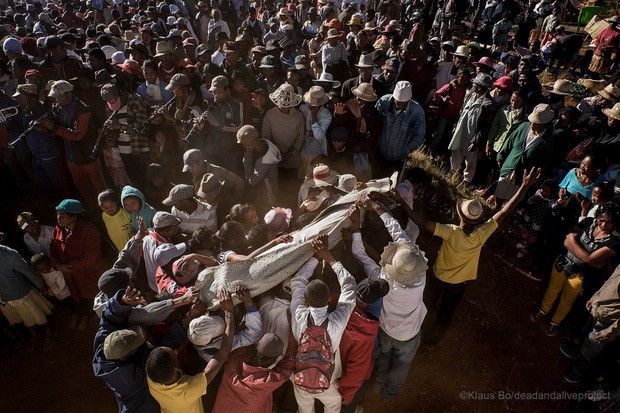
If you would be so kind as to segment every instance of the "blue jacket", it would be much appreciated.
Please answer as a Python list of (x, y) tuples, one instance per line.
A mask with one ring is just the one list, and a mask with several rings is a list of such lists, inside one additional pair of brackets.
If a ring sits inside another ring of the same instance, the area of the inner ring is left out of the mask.
[(382, 133), (379, 142), (379, 149), (381, 154), (386, 160), (393, 161), (404, 159), (410, 153), (420, 146), (423, 142), (426, 130), (425, 123), (425, 115), (421, 106), (413, 100), (410, 100), (406, 108), (397, 115), (392, 95), (386, 95), (377, 100), (376, 107), (382, 119)]
[(26, 296), (34, 286), (39, 289), (44, 285), (44, 281), (40, 275), (32, 269), (16, 250), (0, 245), (0, 301), (6, 302), (20, 299)]
[(127, 196), (133, 196), (138, 197), (141, 201), (141, 210), (137, 213), (129, 213), (131, 220), (131, 224), (132, 230), (136, 232), (140, 229), (137, 221), (137, 217), (141, 216), (146, 224), (147, 228), (151, 228), (153, 224), (153, 218), (157, 210), (148, 204), (145, 200), (143, 193), (139, 190), (131, 186), (128, 185), (123, 188), (121, 195), (121, 204), (125, 209), (124, 201)]
[[(33, 130), (27, 134), (25, 139), (31, 152), (36, 160), (50, 160), (62, 155), (62, 150), (54, 135), (47, 133)], [(33, 111), (28, 113), (24, 113), (23, 122), (24, 131), (27, 128), (30, 122), (38, 120), (51, 111), (43, 105), (41, 105)]]
[(95, 376), (103, 379), (111, 390), (115, 393), (120, 413), (155, 413), (160, 412), (159, 406), (150, 393), (147, 385), (145, 368), (148, 351), (144, 345), (126, 361), (107, 360), (103, 352), (103, 347), (106, 337), (113, 332), (127, 327), (127, 320), (131, 306), (122, 303), (121, 298), (124, 292), (120, 290), (106, 305), (102, 315), (100, 326), (94, 340), (94, 351), (93, 368)]

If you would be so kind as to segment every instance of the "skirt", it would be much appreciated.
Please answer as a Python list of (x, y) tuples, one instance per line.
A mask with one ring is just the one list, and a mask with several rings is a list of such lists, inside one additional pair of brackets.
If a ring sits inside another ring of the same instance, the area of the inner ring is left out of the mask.
[(610, 58), (606, 58), (601, 56), (593, 55), (591, 63), (589, 67), (589, 70), (595, 73), (602, 74), (606, 74), (608, 73), (612, 63)]
[(2, 312), (6, 317), (10, 324), (13, 325), (22, 322), (28, 327), (46, 324), (47, 320), (46, 316), (51, 315), (52, 304), (39, 293), (32, 289), (26, 296), (21, 299), (7, 302), (7, 305), (2, 307)]

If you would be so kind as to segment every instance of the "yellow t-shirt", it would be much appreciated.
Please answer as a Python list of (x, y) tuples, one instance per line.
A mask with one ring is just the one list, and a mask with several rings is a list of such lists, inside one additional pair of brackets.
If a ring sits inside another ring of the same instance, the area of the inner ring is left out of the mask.
[(131, 229), (131, 218), (125, 209), (119, 208), (118, 214), (111, 216), (104, 212), (102, 212), (102, 218), (105, 224), (108, 235), (119, 252), (125, 247), (125, 246), (130, 237)]
[(443, 242), (439, 250), (438, 256), (434, 265), (433, 270), (435, 276), (444, 282), (454, 284), (476, 279), (479, 259), (481, 248), (492, 233), (497, 229), (498, 225), (495, 220), (491, 219), (478, 227), (470, 234), (466, 235), (460, 227), (455, 225), (440, 224), (436, 224), (434, 235), (442, 238)]
[(201, 372), (197, 375), (191, 376), (183, 374), (181, 378), (173, 384), (169, 385), (164, 385), (153, 382), (147, 375), (147, 381), (150, 392), (153, 397), (159, 404), (161, 409), (161, 413), (204, 413), (201, 396), (206, 394), (207, 382), (205, 374)]

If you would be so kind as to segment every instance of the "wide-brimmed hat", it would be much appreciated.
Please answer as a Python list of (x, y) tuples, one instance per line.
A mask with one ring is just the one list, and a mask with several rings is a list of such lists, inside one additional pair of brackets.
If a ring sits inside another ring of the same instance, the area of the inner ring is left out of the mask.
[(123, 35), (122, 38), (125, 42), (129, 42), (137, 38), (137, 36), (135, 32), (131, 30), (125, 30)]
[(570, 89), (572, 82), (566, 79), (558, 79), (552, 84), (546, 84), (545, 87), (551, 93), (558, 95), (565, 96), (570, 94)]
[(285, 16), (290, 17), (291, 15), (289, 11), (286, 7), (281, 7), (277, 14), (279, 16)]
[(376, 25), (372, 22), (366, 22), (363, 29), (365, 31), (373, 31), (377, 30), (377, 29)]
[(159, 57), (163, 56), (167, 54), (174, 53), (174, 51), (172, 45), (167, 41), (161, 41), (157, 43), (156, 48), (156, 53), (154, 57)]
[(268, 211), (264, 217), (264, 221), (274, 235), (279, 235), (287, 230), (289, 227), (293, 214), (291, 209), (278, 207), (274, 207), (269, 211)]
[(313, 168), (313, 178), (315, 186), (319, 187), (322, 186), (327, 186), (335, 184), (338, 179), (338, 175), (334, 171), (330, 169), (328, 165), (319, 165)]
[(303, 97), (304, 102), (311, 106), (321, 106), (326, 104), (330, 99), (324, 89), (320, 86), (312, 86), (309, 91), (304, 94)]
[(424, 252), (416, 245), (410, 241), (390, 242), (385, 248), (381, 256), (380, 264), (384, 269), (387, 276), (392, 281), (402, 285), (413, 285), (419, 282), (426, 274), (428, 267)]
[(363, 101), (370, 102), (376, 101), (378, 98), (372, 86), (368, 83), (364, 82), (359, 84), (358, 86), (352, 88), (352, 94)]
[(342, 33), (341, 31), (335, 28), (332, 28), (328, 30), (327, 34), (326, 39), (338, 38), (341, 37)]
[(302, 95), (296, 94), (292, 85), (286, 83), (281, 85), (278, 89), (269, 95), (269, 97), (273, 103), (277, 106), (284, 107), (294, 107), (300, 104), (302, 100)]
[(555, 116), (554, 112), (548, 104), (538, 104), (531, 113), (528, 117), (529, 122), (539, 124), (546, 124), (552, 121)]
[(465, 221), (469, 223), (477, 223), (482, 219), (484, 210), (481, 202), (477, 199), (469, 200), (463, 199), (459, 199), (456, 206), (457, 212), (461, 218)]
[(607, 108), (602, 110), (605, 115), (614, 119), (620, 121), (620, 102), (615, 104), (612, 108)]
[(362, 54), (359, 59), (358, 63), (355, 66), (359, 68), (374, 68), (374, 66), (373, 55), (369, 53), (370, 54)]
[(459, 45), (461, 46), (458, 46), (453, 54), (453, 56), (460, 57), (468, 58), (469, 56), (469, 51), (468, 47), (464, 45)]
[(313, 212), (320, 208), (324, 202), (330, 198), (331, 196), (327, 191), (323, 190), (319, 194), (312, 198), (304, 200), (299, 208), (306, 211)]
[(198, 197), (205, 199), (207, 202), (211, 203), (217, 199), (221, 192), (225, 184), (225, 181), (218, 179), (215, 175), (211, 173), (206, 173), (203, 177), (200, 183), (199, 189), (196, 193)]
[(478, 62), (474, 62), (473, 65), (476, 66), (485, 66), (491, 69), (493, 69), (494, 68), (492, 59), (488, 57), (482, 57)]
[(322, 72), (319, 77), (318, 79), (313, 79), (314, 84), (315, 83), (321, 83), (319, 82), (332, 83), (332, 88), (337, 88), (341, 85), (341, 81), (334, 80), (332, 74), (331, 74), (327, 72)]
[(360, 16), (356, 14), (352, 16), (351, 17), (351, 18), (347, 24), (349, 26), (362, 26), (362, 21)]
[(118, 65), (123, 63), (126, 59), (125, 55), (123, 51), (116, 51), (111, 57), (111, 63), (114, 65)]
[(609, 100), (613, 102), (616, 102), (620, 100), (620, 88), (612, 84), (609, 84), (602, 90), (597, 93), (606, 99)]

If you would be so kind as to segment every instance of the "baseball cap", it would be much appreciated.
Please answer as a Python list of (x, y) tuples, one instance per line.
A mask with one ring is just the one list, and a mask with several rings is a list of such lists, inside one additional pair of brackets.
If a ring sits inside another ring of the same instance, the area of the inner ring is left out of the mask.
[(384, 279), (376, 279), (366, 278), (358, 284), (357, 288), (356, 293), (357, 298), (362, 302), (368, 304), (373, 304), (379, 299), (383, 297), (388, 294), (390, 288), (388, 282)]
[(49, 92), (48, 96), (54, 98), (59, 97), (65, 94), (65, 93), (72, 92), (74, 88), (72, 84), (64, 80), (58, 80), (53, 83)]
[(168, 264), (185, 253), (187, 246), (185, 243), (175, 244), (170, 243), (166, 243), (158, 246), (153, 253), (153, 257), (155, 262), (158, 266), (163, 266)]
[(211, 86), (208, 90), (212, 92), (214, 91), (224, 89), (229, 86), (229, 84), (228, 80), (225, 76), (221, 75), (215, 77), (212, 81)]
[(108, 360), (119, 360), (129, 354), (134, 350), (140, 347), (145, 341), (139, 334), (132, 330), (126, 329), (115, 331), (109, 334), (104, 341), (103, 349), (104, 355)]
[(164, 211), (157, 211), (153, 218), (153, 228), (155, 229), (167, 227), (173, 225), (178, 225), (181, 223), (180, 219), (169, 213)]

